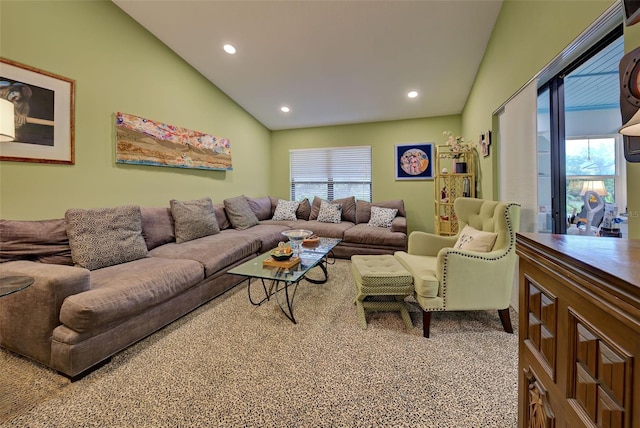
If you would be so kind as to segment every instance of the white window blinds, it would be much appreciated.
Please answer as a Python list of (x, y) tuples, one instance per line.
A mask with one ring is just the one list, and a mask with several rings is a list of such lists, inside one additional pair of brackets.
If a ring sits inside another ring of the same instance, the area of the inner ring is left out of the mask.
[(352, 147), (337, 147), (310, 149), (290, 149), (290, 170), (291, 200), (301, 200), (308, 197), (311, 202), (315, 196), (328, 200), (338, 199), (350, 196), (371, 202), (371, 146), (354, 146)]

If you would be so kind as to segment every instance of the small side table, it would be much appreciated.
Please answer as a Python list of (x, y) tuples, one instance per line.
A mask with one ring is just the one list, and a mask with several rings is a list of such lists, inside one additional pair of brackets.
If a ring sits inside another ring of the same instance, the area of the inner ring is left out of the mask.
[(22, 290), (32, 285), (35, 281), (34, 277), (24, 276), (18, 276), (15, 275), (11, 276), (0, 276), (0, 298), (8, 295)]

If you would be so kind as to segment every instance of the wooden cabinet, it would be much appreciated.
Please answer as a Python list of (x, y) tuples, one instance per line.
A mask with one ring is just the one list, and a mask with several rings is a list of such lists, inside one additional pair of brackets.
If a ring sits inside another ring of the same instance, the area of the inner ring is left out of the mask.
[(519, 259), (519, 359), (518, 426), (529, 428), (564, 428), (591, 427), (640, 428), (640, 240), (544, 234), (524, 234), (517, 234), (516, 248)]
[(442, 145), (436, 147), (436, 152), (434, 172), (434, 200), (435, 204), (434, 213), (434, 233), (436, 234), (452, 236), (458, 234), (458, 223), (453, 206), (454, 199), (462, 196), (475, 197), (475, 160), (473, 151), (451, 151), (450, 146)]

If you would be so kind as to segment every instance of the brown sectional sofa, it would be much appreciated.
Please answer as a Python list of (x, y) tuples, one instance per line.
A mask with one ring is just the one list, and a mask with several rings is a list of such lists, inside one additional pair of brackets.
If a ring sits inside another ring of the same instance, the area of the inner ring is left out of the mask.
[(324, 223), (317, 220), (318, 199), (301, 205), (297, 212), (298, 219), (285, 221), (271, 220), (279, 199), (273, 197), (245, 198), (259, 223), (242, 230), (233, 227), (224, 204), (214, 204), (215, 218), (221, 232), (180, 243), (176, 242), (174, 220), (170, 208), (140, 208), (140, 232), (148, 251), (147, 257), (90, 270), (73, 264), (65, 219), (38, 221), (0, 220), (0, 275), (27, 275), (35, 278), (34, 284), (23, 291), (0, 298), (0, 346), (30, 358), (73, 378), (79, 376), (119, 351), (152, 333), (241, 282), (243, 278), (225, 273), (231, 268), (275, 247), (283, 238), (280, 232), (292, 228), (310, 229), (320, 236), (336, 237), (344, 240), (334, 249), (335, 257), (348, 258), (354, 254), (390, 254), (407, 248), (406, 216), (402, 200), (388, 201), (372, 205), (397, 208), (399, 212), (389, 228), (367, 226), (372, 204), (348, 198), (342, 199), (343, 217), (341, 223)]

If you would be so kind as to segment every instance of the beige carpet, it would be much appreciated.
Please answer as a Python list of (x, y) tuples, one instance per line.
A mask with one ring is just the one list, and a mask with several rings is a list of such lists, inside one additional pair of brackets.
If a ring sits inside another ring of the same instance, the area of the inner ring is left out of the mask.
[(398, 313), (375, 313), (368, 316), (369, 328), (362, 331), (357, 322), (349, 262), (340, 260), (330, 268), (330, 280), (326, 285), (300, 284), (295, 302), (297, 325), (290, 324), (273, 301), (257, 308), (248, 304), (246, 282), (150, 337), (113, 357), (113, 361), (72, 385), (63, 377), (4, 351), (0, 353), (1, 401), (25, 401), (26, 406), (2, 406), (2, 426), (57, 427), (192, 427), (196, 426), (305, 427), (515, 427), (517, 419), (517, 335), (504, 333), (496, 311), (433, 314), (431, 339), (422, 338), (420, 308), (410, 305), (415, 329), (407, 332)]

